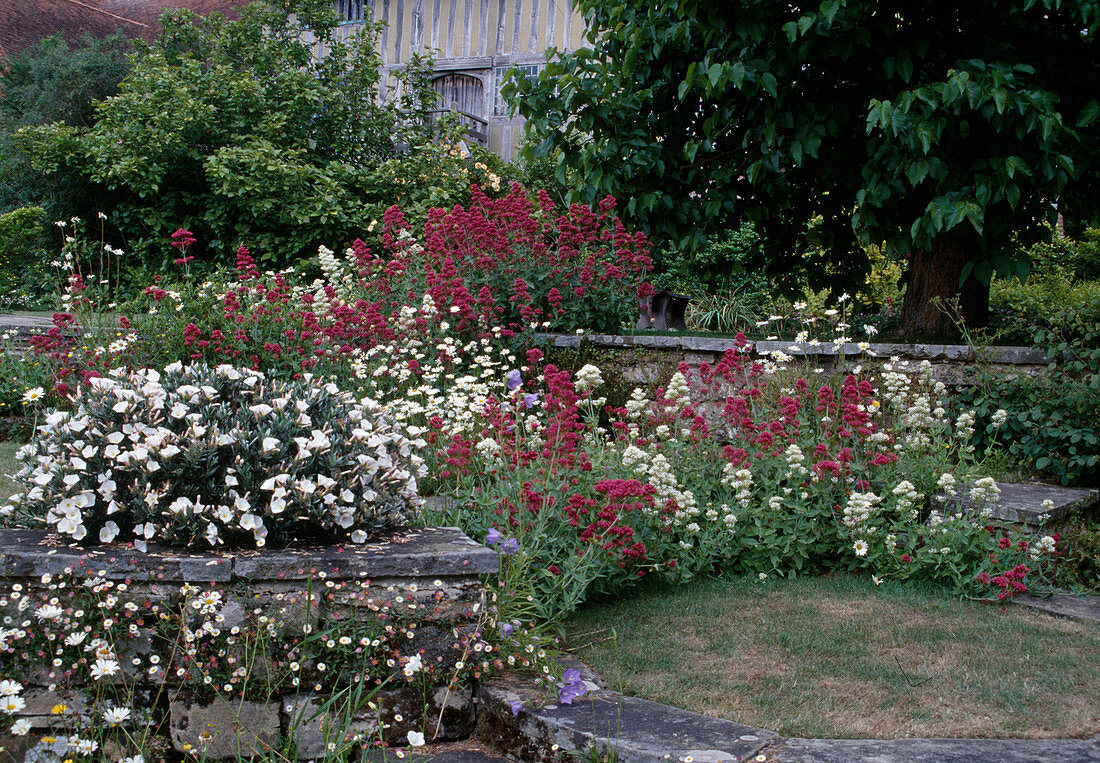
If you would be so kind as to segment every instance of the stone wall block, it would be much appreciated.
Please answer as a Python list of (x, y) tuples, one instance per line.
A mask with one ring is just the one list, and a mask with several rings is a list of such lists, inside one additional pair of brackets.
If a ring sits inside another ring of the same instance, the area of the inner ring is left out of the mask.
[(241, 700), (229, 700), (219, 697), (209, 704), (194, 704), (184, 701), (170, 702), (170, 731), (173, 747), (180, 752), (192, 752), (207, 760), (223, 760), (252, 757), (278, 747), (280, 735), (280, 704), (276, 702), (256, 702)]

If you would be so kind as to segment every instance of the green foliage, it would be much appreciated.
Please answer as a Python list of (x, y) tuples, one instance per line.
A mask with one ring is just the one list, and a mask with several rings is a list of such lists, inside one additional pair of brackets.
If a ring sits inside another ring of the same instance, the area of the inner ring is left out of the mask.
[[(681, 250), (701, 250), (710, 236), (736, 219), (751, 218), (768, 244), (771, 272), (815, 272), (816, 286), (856, 286), (869, 264), (861, 244), (885, 243), (892, 253), (929, 250), (949, 232), (974, 233), (959, 265), (964, 280), (971, 272), (987, 284), (993, 272), (1018, 273), (1025, 269), (1011, 240), (1035, 241), (1041, 220), (1053, 218), (1053, 198), (1075, 210), (1094, 209), (1100, 106), (1096, 43), (1100, 9), (1092, 2), (971, 3), (965, 7), (828, 1), (800, 11), (788, 5), (756, 0), (715, 4), (686, 0), (656, 4), (632, 0), (581, 0), (592, 46), (553, 58), (536, 81), (514, 79), (508, 92), (532, 130), (534, 154), (556, 156), (560, 175), (572, 171), (587, 180), (573, 195), (588, 202), (609, 192), (627, 200), (625, 214), (647, 224), (653, 239)], [(590, 137), (579, 151), (567, 150), (581, 136)]]
[(12, 309), (37, 307), (56, 287), (56, 275), (48, 265), (46, 253), (39, 245), (44, 236), (45, 211), (40, 205), (16, 208), (0, 215), (0, 307)]
[(40, 207), (21, 207), (0, 215), (0, 257), (7, 258), (20, 258), (26, 254), (31, 242), (42, 234), (45, 211)]
[(746, 299), (753, 299), (761, 303), (768, 298), (769, 283), (763, 269), (766, 265), (763, 249), (763, 243), (752, 224), (744, 223), (738, 227), (724, 231), (710, 238), (705, 247), (695, 251), (691, 250), (676, 253), (665, 262), (664, 278), (668, 280), (670, 287), (692, 292), (718, 293), (735, 290)]
[[(373, 169), (413, 153), (432, 140), (434, 130), (430, 112), (436, 97), (430, 83), (430, 61), (417, 57), (397, 77), (402, 95), (379, 100), (381, 59), (374, 46), (381, 26), (369, 24), (359, 35), (338, 39), (334, 7), (323, 0), (252, 5), (235, 21), (177, 11), (163, 17), (164, 33), (156, 42), (139, 50), (118, 94), (97, 106), (95, 125), (87, 128), (55, 125), (25, 135), (38, 167), (58, 178), (85, 178), (116, 202), (110, 218), (125, 240), (124, 248), (139, 253), (146, 265), (159, 266), (164, 256), (163, 239), (178, 226), (192, 230), (199, 243), (190, 253), (209, 260), (247, 242), (261, 259), (282, 264), (316, 252), (317, 244), (339, 242), (371, 219), (368, 203), (375, 184)], [(308, 39), (328, 54), (317, 60)]]
[(85, 215), (97, 209), (97, 199), (85, 183), (75, 182), (75, 178), (62, 179), (45, 177), (33, 167), (22, 140), (16, 135), (19, 128), (57, 123), (86, 127), (94, 122), (94, 103), (117, 92), (117, 86), (130, 67), (125, 51), (128, 43), (121, 34), (97, 40), (86, 35), (72, 50), (59, 35), (53, 35), (23, 53), (6, 59), (0, 74), (0, 210), (9, 210), (28, 205), (42, 205), (51, 218), (75, 213)]
[(1004, 409), (1009, 415), (1001, 438), (1013, 458), (1067, 485), (1096, 484), (1100, 477), (1100, 429), (1095, 412), (1100, 409), (1100, 323), (1075, 322), (1063, 315), (1070, 332), (1078, 338), (1068, 342), (1053, 331), (1041, 330), (1036, 334), (1040, 344), (1054, 360), (1042, 376), (1007, 375), (987, 369), (981, 370), (974, 386), (960, 391), (961, 403), (973, 408), (979, 418), (975, 436), (980, 446), (998, 435), (989, 422), (996, 409)]
[(1049, 575), (1051, 584), (1059, 588), (1073, 588), (1095, 591), (1100, 585), (1100, 522), (1081, 519), (1073, 525), (1069, 525), (1060, 530), (1060, 539), (1058, 543), (1058, 555), (1051, 566)]

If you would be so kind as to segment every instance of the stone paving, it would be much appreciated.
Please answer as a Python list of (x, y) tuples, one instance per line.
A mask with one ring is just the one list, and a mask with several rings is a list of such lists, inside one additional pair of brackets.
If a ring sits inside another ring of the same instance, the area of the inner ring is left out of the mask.
[[(1100, 735), (1087, 740), (967, 739), (926, 739), (858, 740), (782, 738), (776, 733), (627, 696), (602, 688), (593, 672), (576, 662), (570, 664), (581, 669), (589, 694), (568, 706), (539, 703), (543, 696), (530, 680), (517, 675), (504, 675), (481, 684), (479, 695), (478, 739), (518, 761), (548, 763), (576, 755), (585, 760), (590, 750), (613, 751), (615, 763), (731, 763), (743, 761), (766, 763), (966, 763), (1093, 763), (1100, 761)], [(486, 752), (487, 757), (460, 759), (464, 761), (498, 761), (497, 752)], [(515, 703), (524, 701), (526, 706), (514, 711)]]
[[(1072, 488), (1042, 483), (998, 483), (1000, 495), (993, 507), (992, 519), (1006, 523), (1040, 527), (1063, 518), (1073, 513), (1086, 511), (1100, 502), (1100, 490), (1093, 488)], [(960, 489), (958, 498), (949, 499), (945, 496), (937, 496), (932, 499), (946, 510), (954, 512), (970, 512), (978, 510), (976, 504), (965, 496), (965, 491)], [(1051, 506), (1043, 505), (1049, 499)]]

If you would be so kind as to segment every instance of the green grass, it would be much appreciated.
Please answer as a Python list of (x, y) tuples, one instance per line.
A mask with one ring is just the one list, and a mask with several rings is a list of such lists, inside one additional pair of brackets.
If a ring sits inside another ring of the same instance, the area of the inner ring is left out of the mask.
[(1, 441), (0, 446), (0, 501), (4, 501), (13, 494), (21, 491), (22, 487), (11, 478), (21, 467), (19, 463), (15, 458), (16, 451), (21, 447), (21, 443), (16, 441)]
[(929, 588), (885, 583), (877, 589), (871, 581), (846, 576), (792, 580), (709, 580), (622, 600), (594, 603), (576, 615), (568, 625), (569, 644), (613, 686), (627, 693), (795, 736), (840, 738), (897, 737), (1086, 737), (1100, 730), (1100, 663), (1097, 659), (1100, 625), (1056, 619), (1018, 607), (957, 600)]

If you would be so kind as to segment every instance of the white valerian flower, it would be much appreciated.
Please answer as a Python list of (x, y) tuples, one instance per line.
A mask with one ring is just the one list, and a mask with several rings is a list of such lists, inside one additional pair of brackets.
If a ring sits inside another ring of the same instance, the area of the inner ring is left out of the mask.
[(998, 409), (991, 417), (991, 424), (998, 429), (1004, 426), (1007, 421), (1008, 415), (1007, 411), (1004, 409)]
[(604, 381), (602, 377), (602, 373), (599, 368), (591, 364), (586, 364), (576, 372), (574, 382), (577, 392), (582, 394), (593, 390), (603, 385)]

